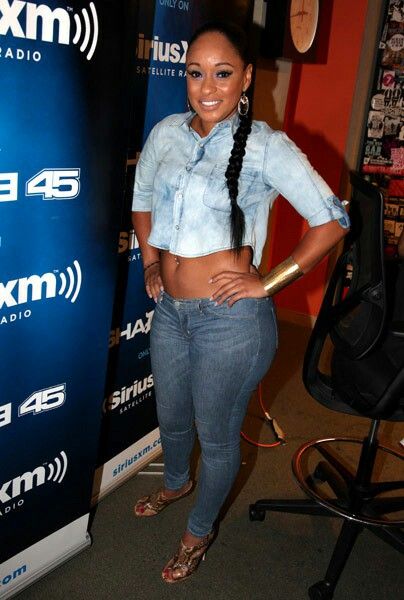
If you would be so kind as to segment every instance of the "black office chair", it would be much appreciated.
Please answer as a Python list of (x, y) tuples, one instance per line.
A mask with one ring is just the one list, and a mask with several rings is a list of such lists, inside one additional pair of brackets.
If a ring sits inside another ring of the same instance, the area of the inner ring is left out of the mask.
[[(393, 491), (404, 490), (404, 481), (372, 481), (376, 458), (381, 452), (384, 459), (393, 457), (401, 467), (404, 453), (379, 443), (377, 433), (381, 420), (404, 421), (404, 342), (390, 333), (386, 319), (386, 309), (383, 252), (383, 198), (380, 191), (355, 173), (351, 173), (353, 192), (350, 210), (352, 226), (341, 255), (334, 270), (306, 351), (303, 370), (303, 380), (310, 395), (329, 409), (371, 419), (369, 432), (364, 439), (342, 438), (329, 438), (311, 441), (300, 447), (292, 459), (292, 469), (297, 482), (310, 499), (302, 500), (259, 500), (250, 506), (250, 520), (264, 520), (266, 510), (336, 517), (343, 518), (343, 525), (324, 579), (308, 589), (311, 600), (328, 600), (332, 598), (338, 580), (359, 533), (365, 528), (404, 553), (404, 518), (393, 520), (390, 514), (404, 510), (404, 496), (391, 495)], [(344, 448), (348, 444), (360, 444), (360, 457), (355, 471), (346, 460), (331, 447)], [(331, 367), (324, 373), (324, 347), (330, 339), (332, 351)]]

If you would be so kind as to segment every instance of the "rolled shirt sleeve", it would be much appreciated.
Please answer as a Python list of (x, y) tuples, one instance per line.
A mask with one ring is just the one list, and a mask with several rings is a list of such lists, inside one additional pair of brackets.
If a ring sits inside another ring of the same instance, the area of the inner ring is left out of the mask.
[(265, 184), (272, 187), (288, 200), (301, 216), (306, 219), (311, 227), (321, 225), (336, 219), (343, 228), (348, 228), (350, 223), (349, 218), (342, 203), (333, 193), (327, 184), (311, 165), (306, 156), (285, 133), (276, 130), (269, 137), (265, 151), (263, 175)]
[(136, 167), (135, 180), (133, 194), (132, 211), (137, 212), (149, 212), (152, 208), (153, 184), (156, 170), (158, 162), (156, 152), (156, 140), (158, 125), (156, 125), (151, 131), (142, 150)]

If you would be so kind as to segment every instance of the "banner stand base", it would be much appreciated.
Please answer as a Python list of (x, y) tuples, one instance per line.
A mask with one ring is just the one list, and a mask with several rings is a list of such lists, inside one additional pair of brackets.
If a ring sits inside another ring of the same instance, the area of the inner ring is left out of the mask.
[(73, 557), (87, 548), (91, 545), (91, 538), (87, 531), (89, 513), (43, 539), (0, 565), (0, 600), (11, 598)]
[[(97, 503), (101, 501), (108, 495), (114, 491), (119, 487), (125, 483), (136, 474), (146, 474), (143, 470), (145, 467), (144, 463), (127, 470), (123, 475), (112, 482), (108, 484), (104, 485), (103, 489), (93, 495), (91, 502), (91, 507), (94, 507)], [(99, 472), (100, 473), (96, 472), (95, 482), (100, 482), (102, 478), (102, 473), (105, 466), (99, 468)], [(161, 456), (162, 452), (161, 449), (149, 458), (153, 458), (151, 459)], [(161, 475), (163, 474), (159, 472), (154, 474)]]

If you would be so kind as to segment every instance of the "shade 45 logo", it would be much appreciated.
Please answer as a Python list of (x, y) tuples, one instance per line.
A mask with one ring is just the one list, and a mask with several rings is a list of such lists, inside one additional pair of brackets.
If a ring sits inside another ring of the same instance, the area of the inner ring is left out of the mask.
[[(15, 411), (18, 417), (24, 417), (30, 415), (38, 415), (60, 407), (65, 403), (66, 397), (66, 384), (63, 383), (33, 392), (18, 406), (18, 410)], [(11, 401), (0, 406), (0, 428), (11, 424), (13, 417), (13, 407)]]
[[(75, 13), (71, 7), (64, 8), (60, 7), (52, 9), (46, 4), (39, 4), (17, 0), (0, 0), (0, 35), (23, 39), (36, 40), (64, 45), (77, 45), (80, 51), (85, 54), (87, 60), (92, 60), (98, 41), (99, 28), (97, 12), (94, 3), (90, 2), (88, 8), (84, 8)], [(4, 54), (4, 58), (14, 58), (14, 56), (7, 56), (7, 50)], [(13, 49), (9, 48), (11, 54)]]
[(132, 340), (136, 335), (140, 334), (145, 334), (149, 333), (154, 312), (154, 310), (148, 312), (146, 312), (144, 319), (140, 318), (134, 323), (127, 323), (124, 329), (116, 328), (110, 331), (109, 348), (113, 348), (114, 346), (119, 345), (122, 339), (128, 341)]
[[(51, 272), (44, 273), (40, 275), (35, 274), (3, 282), (0, 281), (0, 325), (11, 323), (31, 316), (31, 310), (23, 306), (36, 301), (41, 301), (45, 299), (51, 299), (60, 296), (74, 304), (81, 290), (82, 280), (82, 274), (80, 263), (75, 259), (72, 265), (61, 271), (57, 269)], [(22, 305), (22, 310), (15, 310)], [(9, 311), (3, 309), (5, 309), (12, 309)]]
[[(76, 198), (80, 192), (80, 168), (68, 169), (52, 169), (46, 168), (32, 176), (29, 180), (25, 182), (25, 197), (31, 197), (38, 196), (45, 200), (68, 200)], [(4, 172), (0, 174), (0, 202), (4, 202), (17, 201), (19, 196), (18, 192), (19, 188), (19, 172)]]

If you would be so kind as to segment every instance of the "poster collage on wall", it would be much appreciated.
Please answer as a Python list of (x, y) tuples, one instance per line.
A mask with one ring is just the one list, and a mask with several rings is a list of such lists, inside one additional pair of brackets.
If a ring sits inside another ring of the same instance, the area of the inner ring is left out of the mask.
[(382, 189), (385, 197), (384, 214), (384, 229), (386, 254), (393, 256), (396, 254), (398, 241), (404, 226), (404, 100), (404, 0), (389, 0), (386, 6), (385, 20), (383, 24), (367, 121), (362, 162), (362, 172)]

